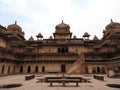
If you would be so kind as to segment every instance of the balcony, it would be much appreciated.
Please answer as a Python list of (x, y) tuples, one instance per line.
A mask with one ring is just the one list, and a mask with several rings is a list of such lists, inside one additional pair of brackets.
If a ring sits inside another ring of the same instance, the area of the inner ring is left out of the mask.
[(67, 60), (71, 60), (69, 61), (74, 60), (76, 60), (78, 58), (78, 54), (74, 53), (41, 53), (39, 54), (35, 55), (37, 54), (30, 56), (32, 55), (26, 55), (23, 60), (61, 60), (59, 61), (63, 60), (61, 61)]

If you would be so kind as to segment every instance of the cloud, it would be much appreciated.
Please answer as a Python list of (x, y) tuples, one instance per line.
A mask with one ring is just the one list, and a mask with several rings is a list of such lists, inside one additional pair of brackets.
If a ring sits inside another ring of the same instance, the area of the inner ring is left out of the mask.
[(71, 28), (71, 33), (72, 31), (74, 36), (75, 35), (80, 38), (81, 38), (85, 31), (86, 32), (90, 33), (92, 35), (91, 39), (95, 34), (100, 38), (102, 37), (102, 31), (105, 27), (110, 21), (111, 18), (113, 18), (113, 21), (119, 22), (120, 14), (119, 10), (120, 8), (120, 4), (119, 6), (120, 0), (17, 0), (13, 1), (9, 0), (2, 0), (0, 2), (1, 4), (0, 8), (3, 8), (0, 10), (1, 14), (0, 17), (1, 21), (0, 23), (2, 23), (6, 25), (12, 23), (13, 23), (13, 21), (17, 20), (19, 25), (22, 27), (25, 32), (27, 40), (31, 35), (35, 37), (40, 31), (43, 34), (44, 38), (49, 38), (49, 37), (55, 30), (55, 25), (61, 23), (61, 22), (63, 19), (65, 23), (69, 24)]

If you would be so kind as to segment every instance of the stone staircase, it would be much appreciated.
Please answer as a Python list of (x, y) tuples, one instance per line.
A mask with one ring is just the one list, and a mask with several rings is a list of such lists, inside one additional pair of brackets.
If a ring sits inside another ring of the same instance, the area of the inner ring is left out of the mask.
[(85, 54), (80, 54), (78, 60), (75, 61), (69, 68), (67, 72), (67, 74), (84, 74), (85, 72), (85, 64), (84, 60), (85, 62), (84, 55)]

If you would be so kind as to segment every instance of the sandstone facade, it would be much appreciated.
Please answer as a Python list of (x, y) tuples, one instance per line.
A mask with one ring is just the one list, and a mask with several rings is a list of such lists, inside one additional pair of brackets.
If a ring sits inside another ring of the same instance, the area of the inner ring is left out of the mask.
[(55, 26), (55, 31), (53, 34), (53, 38), (51, 35), (49, 39), (43, 39), (43, 37), (41, 33), (40, 32), (37, 36), (36, 34), (37, 40), (34, 40), (31, 36), (27, 41), (24, 37), (24, 32), (20, 26), (15, 22), (15, 24), (8, 25), (8, 27), (7, 28), (0, 25), (0, 75), (16, 74), (21, 73), (19, 74), (30, 73), (59, 73), (78, 74), (98, 74), (96, 73), (104, 74), (108, 74), (109, 70), (112, 70), (119, 73), (120, 69), (120, 23), (115, 22), (111, 21), (105, 28), (105, 30), (103, 30), (103, 35), (102, 39), (98, 39), (96, 35), (93, 39), (89, 39), (90, 36), (89, 33), (85, 32), (82, 38), (77, 38), (76, 36), (72, 36), (72, 32), (70, 32), (70, 26), (62, 21), (63, 22)]

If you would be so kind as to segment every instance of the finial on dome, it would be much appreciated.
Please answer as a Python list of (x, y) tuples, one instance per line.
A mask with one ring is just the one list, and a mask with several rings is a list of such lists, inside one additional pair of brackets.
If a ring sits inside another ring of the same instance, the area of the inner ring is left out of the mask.
[(113, 20), (111, 18), (111, 23), (113, 23)]
[(63, 23), (64, 23), (63, 19), (62, 22)]
[(15, 21), (15, 24), (17, 24), (17, 21)]

